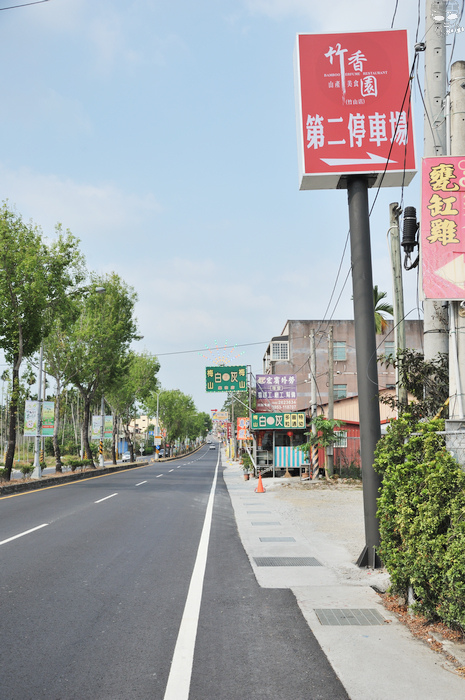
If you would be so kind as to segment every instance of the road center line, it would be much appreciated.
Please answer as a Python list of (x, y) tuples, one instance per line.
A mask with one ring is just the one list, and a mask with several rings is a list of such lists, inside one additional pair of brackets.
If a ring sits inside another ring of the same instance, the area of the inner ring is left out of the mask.
[(136, 487), (144, 484), (147, 483), (147, 480), (140, 482), (136, 484)]
[(158, 478), (159, 478), (163, 476), (163, 474), (160, 474), (155, 477)]
[(213, 507), (218, 471), (220, 454), (218, 453), (217, 463), (206, 511), (205, 518), (185, 606), (171, 665), (170, 672), (163, 700), (188, 700), (192, 671), (195, 646), (207, 558), (213, 511)]
[(170, 471), (169, 469), (169, 473), (173, 472), (174, 470), (175, 469), (171, 469)]
[(119, 494), (117, 493), (115, 493), (103, 498), (96, 501), (94, 502), (97, 504), (109, 499)]
[(48, 522), (44, 524), (40, 525), (28, 530), (9, 538), (2, 541), (0, 541), (0, 546), (7, 543), (31, 533), (44, 527), (48, 526)]

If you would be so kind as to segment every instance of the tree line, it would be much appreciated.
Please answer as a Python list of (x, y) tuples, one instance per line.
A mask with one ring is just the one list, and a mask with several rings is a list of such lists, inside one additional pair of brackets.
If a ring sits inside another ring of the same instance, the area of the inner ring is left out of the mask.
[[(142, 409), (154, 415), (158, 394), (161, 420), (171, 440), (204, 436), (209, 429), (207, 414), (198, 413), (191, 398), (178, 390), (162, 390), (157, 376), (160, 366), (158, 359), (146, 352), (136, 353), (130, 345), (140, 339), (134, 314), (138, 294), (114, 272), (102, 275), (88, 270), (77, 237), (57, 224), (54, 239), (48, 240), (38, 226), (27, 222), (5, 202), (0, 208), (0, 345), (10, 369), (8, 373), (10, 386), (8, 401), (7, 442), (2, 478), (10, 480), (15, 456), (18, 420), (35, 379), (30, 362), (41, 349), (48, 373), (55, 381), (55, 416), (53, 442), (56, 471), (62, 471), (62, 462), (59, 432), (63, 392), (72, 387), (79, 396), (83, 415), (81, 433), (85, 456), (93, 464), (89, 435), (91, 413), (104, 396), (114, 415), (120, 419), (133, 457), (133, 445), (129, 425)], [(114, 420), (113, 461), (116, 462), (115, 446), (116, 420)]]

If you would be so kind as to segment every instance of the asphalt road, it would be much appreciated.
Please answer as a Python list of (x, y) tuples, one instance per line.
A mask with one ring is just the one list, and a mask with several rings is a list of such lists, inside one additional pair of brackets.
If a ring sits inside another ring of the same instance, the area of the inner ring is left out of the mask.
[[(2, 668), (0, 686), (0, 700), (172, 700), (233, 700), (269, 698), (275, 700), (337, 700), (348, 697), (304, 620), (290, 591), (259, 588), (237, 534), (229, 497), (219, 469), (215, 486), (218, 452), (204, 448), (191, 457), (0, 499), (0, 631)], [(176, 681), (183, 675), (185, 690)]]

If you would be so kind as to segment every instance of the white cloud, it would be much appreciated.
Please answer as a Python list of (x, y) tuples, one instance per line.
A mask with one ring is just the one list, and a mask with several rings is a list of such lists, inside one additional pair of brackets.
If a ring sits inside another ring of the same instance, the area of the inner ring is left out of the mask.
[(25, 220), (31, 219), (46, 232), (53, 230), (56, 223), (60, 222), (82, 240), (86, 255), (93, 250), (99, 252), (111, 245), (127, 244), (128, 236), (160, 211), (160, 206), (153, 194), (138, 195), (122, 191), (112, 183), (96, 184), (76, 182), (68, 178), (62, 179), (55, 175), (37, 173), (27, 168), (12, 170), (0, 164), (0, 189), (11, 205), (16, 207)]

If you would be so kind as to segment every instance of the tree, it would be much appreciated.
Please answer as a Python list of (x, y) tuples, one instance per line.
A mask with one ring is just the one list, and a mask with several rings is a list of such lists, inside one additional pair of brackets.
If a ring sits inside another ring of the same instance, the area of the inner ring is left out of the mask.
[[(125, 435), (131, 455), (131, 461), (134, 461), (134, 445), (129, 432), (129, 423), (137, 417), (137, 405), (148, 399), (151, 393), (157, 390), (158, 386), (157, 374), (160, 366), (156, 357), (151, 356), (146, 353), (138, 354), (131, 352), (123, 358), (123, 366), (119, 371), (117, 380), (106, 394), (107, 401), (116, 415), (121, 417)], [(113, 444), (114, 461), (116, 464), (116, 456)]]
[(61, 451), (58, 438), (58, 434), (60, 421), (60, 404), (62, 392), (73, 373), (74, 367), (74, 359), (67, 351), (68, 330), (72, 323), (76, 320), (76, 316), (79, 312), (77, 307), (74, 306), (67, 310), (69, 313), (62, 314), (55, 319), (51, 327), (50, 332), (44, 342), (44, 357), (49, 373), (54, 377), (56, 384), (54, 419), (54, 430), (52, 439), (55, 459), (55, 466), (56, 472), (62, 473)]
[(339, 437), (335, 429), (339, 428), (343, 425), (343, 421), (332, 419), (326, 419), (323, 415), (318, 415), (311, 419), (310, 424), (315, 427), (315, 432), (305, 433), (309, 438), (307, 442), (297, 448), (309, 455), (312, 446), (317, 446), (325, 450), (325, 468), (326, 466), (326, 447), (332, 446), (338, 441)]
[(387, 324), (386, 320), (383, 315), (384, 314), (393, 315), (393, 306), (382, 300), (387, 298), (387, 293), (379, 291), (376, 284), (373, 289), (376, 334), (381, 334), (385, 331)]
[[(211, 420), (207, 414), (199, 414), (196, 409), (194, 402), (191, 396), (184, 394), (178, 389), (172, 390), (165, 390), (159, 393), (159, 412), (160, 422), (166, 431), (167, 436), (167, 440), (171, 446), (177, 440), (184, 441), (185, 437), (193, 439), (206, 433), (205, 430), (209, 424), (207, 419)], [(153, 392), (150, 397), (145, 401), (146, 408), (152, 415), (156, 415), (157, 397)], [(201, 420), (198, 416), (202, 416)]]
[(78, 389), (83, 400), (83, 411), (82, 438), (87, 459), (92, 459), (89, 438), (90, 409), (94, 400), (99, 398), (112, 388), (123, 376), (130, 343), (138, 338), (133, 314), (136, 297), (134, 290), (123, 282), (115, 272), (104, 276), (91, 275), (91, 282), (94, 286), (104, 288), (104, 294), (91, 294), (77, 302), (80, 306), (80, 312), (76, 321), (70, 326), (65, 350), (67, 358), (72, 358), (72, 364), (67, 362), (65, 378)]
[(79, 251), (77, 239), (68, 231), (62, 232), (61, 226), (56, 226), (56, 239), (49, 244), (44, 243), (40, 229), (32, 224), (25, 224), (20, 215), (10, 210), (5, 202), (0, 210), (0, 346), (4, 351), (7, 362), (12, 365), (12, 388), (10, 402), (8, 433), (8, 445), (5, 463), (5, 477), (10, 480), (15, 450), (19, 392), (19, 373), (23, 359), (32, 356), (38, 349), (43, 339), (47, 336), (55, 315), (59, 309), (67, 304), (66, 296), (81, 281), (83, 274), (82, 256)]
[(445, 405), (449, 395), (449, 385), (448, 356), (440, 353), (434, 360), (425, 360), (423, 354), (414, 350), (406, 349), (397, 351), (396, 355), (380, 356), (380, 360), (388, 366), (399, 367), (399, 383), (406, 389), (407, 393), (414, 396), (415, 401), (404, 407), (395, 396), (387, 396), (379, 399), (384, 403), (396, 409), (401, 413), (406, 411), (416, 419), (434, 417)]

